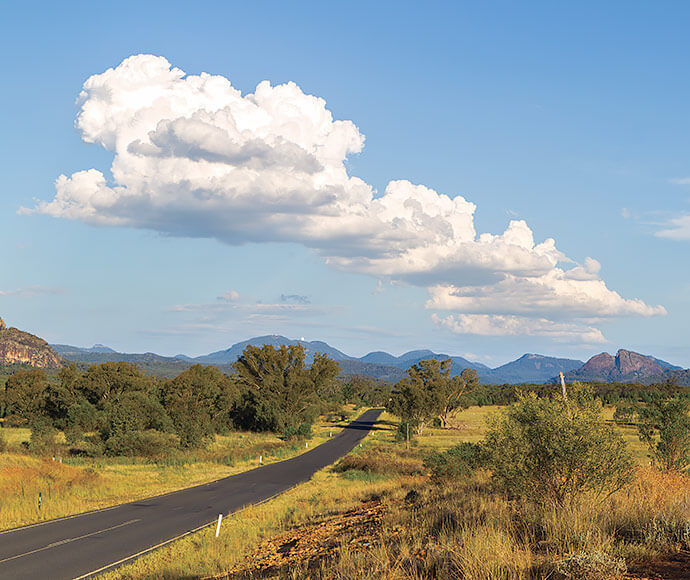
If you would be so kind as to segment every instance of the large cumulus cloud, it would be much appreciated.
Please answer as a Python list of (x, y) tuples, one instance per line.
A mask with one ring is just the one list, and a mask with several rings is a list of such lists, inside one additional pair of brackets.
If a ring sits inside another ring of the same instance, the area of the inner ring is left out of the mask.
[[(353, 122), (334, 119), (323, 99), (305, 94), (294, 82), (273, 86), (264, 80), (252, 94), (242, 95), (224, 76), (186, 74), (161, 57), (139, 54), (84, 82), (76, 125), (85, 142), (95, 143), (113, 152), (112, 181), (96, 168), (57, 178), (55, 196), (28, 211), (100, 225), (128, 226), (155, 230), (169, 235), (211, 237), (230, 244), (279, 241), (300, 243), (317, 250), (334, 267), (429, 287), (429, 308), (479, 314), (541, 317), (556, 312), (577, 318), (663, 314), (663, 307), (650, 307), (640, 300), (627, 300), (607, 288), (590, 261), (578, 266), (559, 251), (551, 238), (535, 244), (532, 231), (523, 220), (512, 221), (502, 234), (477, 233), (474, 223), (475, 205), (461, 196), (451, 197), (403, 180), (390, 182), (381, 196), (365, 181), (347, 173), (347, 158), (362, 151), (365, 139)], [(462, 333), (473, 326), (455, 318), (443, 326)], [(554, 329), (541, 321), (525, 333), (551, 335)], [(506, 325), (506, 334), (515, 334), (517, 325)], [(492, 324), (491, 333), (499, 333), (501, 324)]]

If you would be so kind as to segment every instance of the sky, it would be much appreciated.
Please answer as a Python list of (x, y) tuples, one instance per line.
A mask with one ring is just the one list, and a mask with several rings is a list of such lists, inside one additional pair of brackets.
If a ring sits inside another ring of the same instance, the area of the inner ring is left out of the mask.
[(627, 348), (690, 367), (690, 155), (690, 77), (687, 73), (690, 6), (682, 2), (425, 2), (61, 2), (3, 2), (0, 32), (2, 87), (0, 94), (0, 315), (8, 324), (37, 334), (50, 342), (86, 346), (101, 343), (124, 352), (201, 355), (264, 333), (324, 341), (355, 357), (380, 349), (396, 354), (423, 347), (496, 366), (528, 352), (579, 359)]

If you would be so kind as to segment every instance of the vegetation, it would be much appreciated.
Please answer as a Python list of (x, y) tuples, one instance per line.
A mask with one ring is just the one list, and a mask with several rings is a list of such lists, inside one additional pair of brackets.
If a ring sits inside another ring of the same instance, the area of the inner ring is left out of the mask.
[(605, 423), (601, 415), (601, 402), (594, 398), (591, 388), (575, 384), (568, 397), (558, 394), (550, 398), (539, 398), (533, 393), (524, 396), (491, 422), (485, 444), (493, 476), (510, 494), (542, 503), (554, 503), (561, 506), (576, 499), (586, 491), (596, 496), (609, 495), (629, 483), (633, 476), (633, 462), (621, 436)]
[(432, 418), (438, 418), (443, 427), (447, 427), (449, 416), (453, 411), (468, 406), (466, 395), (479, 384), (474, 369), (464, 369), (459, 376), (451, 376), (451, 358), (443, 361), (433, 360), (424, 360), (410, 367), (407, 372), (408, 377), (397, 383), (388, 407), (391, 412), (399, 416), (408, 424), (417, 426), (418, 434), (422, 433), (424, 425)]
[(281, 345), (277, 349), (270, 345), (265, 345), (261, 348), (249, 345), (233, 367), (236, 372), (235, 380), (241, 391), (241, 396), (235, 416), (239, 425), (254, 431), (270, 431), (278, 433), (296, 432), (309, 426), (317, 414), (323, 399), (333, 397), (339, 368), (337, 363), (324, 355), (316, 354), (309, 369), (305, 364), (305, 354), (302, 345), (290, 346)]
[(674, 397), (666, 400), (660, 399), (653, 401), (647, 406), (639, 409), (638, 413), (640, 418), (639, 427), (640, 438), (649, 446), (650, 456), (655, 464), (661, 468), (670, 471), (686, 471), (690, 465), (690, 418), (688, 414), (690, 410), (690, 399)]
[[(559, 578), (600, 579), (620, 578), (625, 569), (644, 571), (645, 563), (690, 546), (686, 531), (690, 525), (690, 485), (684, 476), (640, 466), (630, 483), (620, 492), (597, 498), (586, 492), (576, 501), (563, 506), (507, 496), (487, 468), (474, 466), (470, 471), (433, 479), (437, 485), (429, 485), (422, 458), (443, 453), (466, 437), (476, 441), (485, 419), (498, 409), (474, 407), (461, 414), (463, 425), (458, 431), (429, 427), (409, 451), (394, 442), (396, 424), (385, 414), (376, 433), (333, 468), (320, 472), (309, 482), (265, 504), (244, 510), (224, 520), (219, 539), (212, 526), (199, 534), (178, 541), (106, 576), (107, 580), (118, 578), (174, 578), (187, 577), (242, 578), (411, 578), (520, 579)], [(330, 531), (333, 520), (351, 522), (351, 512), (370, 513), (378, 505), (383, 516)], [(325, 538), (316, 532), (326, 528)]]
[[(550, 385), (486, 387), (471, 372), (451, 378), (448, 361), (421, 361), (395, 387), (360, 377), (337, 381), (338, 364), (322, 355), (307, 367), (302, 347), (248, 347), (228, 376), (213, 367), (192, 366), (171, 379), (154, 379), (128, 363), (107, 363), (86, 368), (68, 366), (55, 375), (22, 368), (8, 377), (0, 399), (0, 411), (8, 427), (0, 430), (0, 528), (107, 505), (214, 479), (253, 466), (261, 453), (268, 462), (297, 453), (305, 446), (292, 444), (291, 437), (314, 436), (319, 441), (356, 410), (343, 404), (386, 405), (401, 421), (386, 414), (362, 446), (307, 483), (262, 506), (254, 506), (225, 520), (219, 540), (209, 531), (184, 539), (113, 573), (110, 577), (173, 578), (218, 574), (222, 577), (365, 578), (620, 578), (626, 570), (690, 547), (690, 479), (682, 473), (690, 466), (690, 403), (684, 388), (669, 384), (643, 388), (635, 385), (573, 385), (565, 398)], [(396, 442), (396, 434), (408, 424), (418, 428), (410, 449)], [(301, 557), (293, 545), (303, 534), (308, 548)], [(320, 545), (317, 530), (332, 529)], [(37, 511), (36, 494), (43, 493), (43, 510)], [(501, 407), (485, 406), (494, 400), (505, 404)]]

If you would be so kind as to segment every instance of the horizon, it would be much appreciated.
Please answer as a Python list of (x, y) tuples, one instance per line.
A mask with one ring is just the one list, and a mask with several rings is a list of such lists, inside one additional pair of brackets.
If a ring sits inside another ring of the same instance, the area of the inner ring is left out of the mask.
[(104, 344), (118, 351), (199, 356), (256, 336), (275, 334), (323, 341), (356, 358), (377, 350), (400, 354), (421, 348), (462, 357), (494, 368), (530, 353), (581, 360), (622, 348), (690, 368), (690, 270), (685, 266), (690, 235), (690, 163), (684, 149), (690, 127), (690, 80), (684, 78), (687, 7), (632, 6), (625, 3), (486, 7), (439, 2), (426, 6), (353, 3), (346, 10), (313, 2), (271, 5), (270, 20), (261, 6), (205, 3), (168, 9), (128, 1), (85, 11), (76, 6), (10, 6), (1, 28), (8, 88), (0, 97), (7, 119), (0, 142), (6, 162), (0, 206), (0, 239), (4, 248), (0, 278), (0, 314), (9, 324), (58, 344)]
[[(207, 352), (192, 354), (180, 352), (172, 354), (168, 353), (162, 353), (150, 350), (136, 352), (129, 350), (120, 350), (103, 343), (96, 343), (90, 346), (86, 346), (67, 343), (48, 343), (52, 346), (56, 345), (87, 349), (98, 347), (110, 348), (117, 353), (124, 354), (143, 354), (150, 353), (165, 357), (174, 358), (178, 356), (187, 357), (193, 359), (214, 353), (226, 351), (239, 344), (260, 338), (269, 337), (281, 338), (302, 343), (322, 342), (351, 358), (360, 359), (370, 354), (379, 353), (389, 354), (397, 358), (413, 352), (429, 350), (435, 355), (445, 355), (451, 357), (457, 357), (468, 358), (456, 353), (448, 352), (439, 352), (432, 349), (421, 347), (413, 348), (397, 353), (382, 349), (371, 350), (363, 354), (353, 354), (325, 340), (315, 339), (310, 340), (303, 337), (292, 338), (284, 335), (272, 333), (264, 335), (249, 337), (232, 343), (224, 347), (213, 349)], [(602, 354), (608, 354), (614, 357), (622, 350), (632, 352), (656, 359), (686, 369), (683, 365), (663, 359), (651, 353), (640, 353), (624, 347), (619, 347), (611, 352), (604, 350), (584, 359), (580, 359), (567, 356), (546, 355), (534, 352), (525, 352), (512, 358), (498, 363), (493, 366), (487, 365), (490, 369), (494, 369), (528, 356), (539, 356), (562, 359), (577, 360), (585, 363), (593, 357)], [(470, 362), (481, 362), (476, 360), (466, 359)]]

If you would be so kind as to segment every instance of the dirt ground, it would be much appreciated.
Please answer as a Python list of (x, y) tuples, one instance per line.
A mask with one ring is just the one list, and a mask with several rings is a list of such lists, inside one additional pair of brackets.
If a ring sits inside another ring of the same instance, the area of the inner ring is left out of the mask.
[(379, 535), (384, 508), (380, 501), (370, 501), (346, 512), (323, 518), (262, 542), (259, 546), (242, 561), (224, 573), (208, 577), (204, 580), (232, 579), (237, 580), (248, 578), (256, 579), (278, 577), (298, 566), (316, 567), (323, 561), (333, 557), (342, 543), (346, 542), (351, 550), (366, 550), (374, 539)]
[[(285, 577), (295, 568), (310, 569), (318, 568), (320, 564), (334, 557), (342, 544), (347, 544), (352, 551), (367, 550), (381, 533), (381, 522), (386, 507), (379, 501), (368, 501), (349, 511), (325, 517), (262, 542), (258, 547), (232, 568), (220, 574), (209, 576), (203, 580), (236, 580), (261, 579)], [(661, 561), (631, 566), (624, 580), (690, 580), (690, 552), (681, 552)]]
[(626, 579), (635, 580), (690, 580), (690, 552), (680, 552), (672, 555), (663, 561), (655, 562), (637, 566), (630, 566), (629, 574), (626, 575)]

